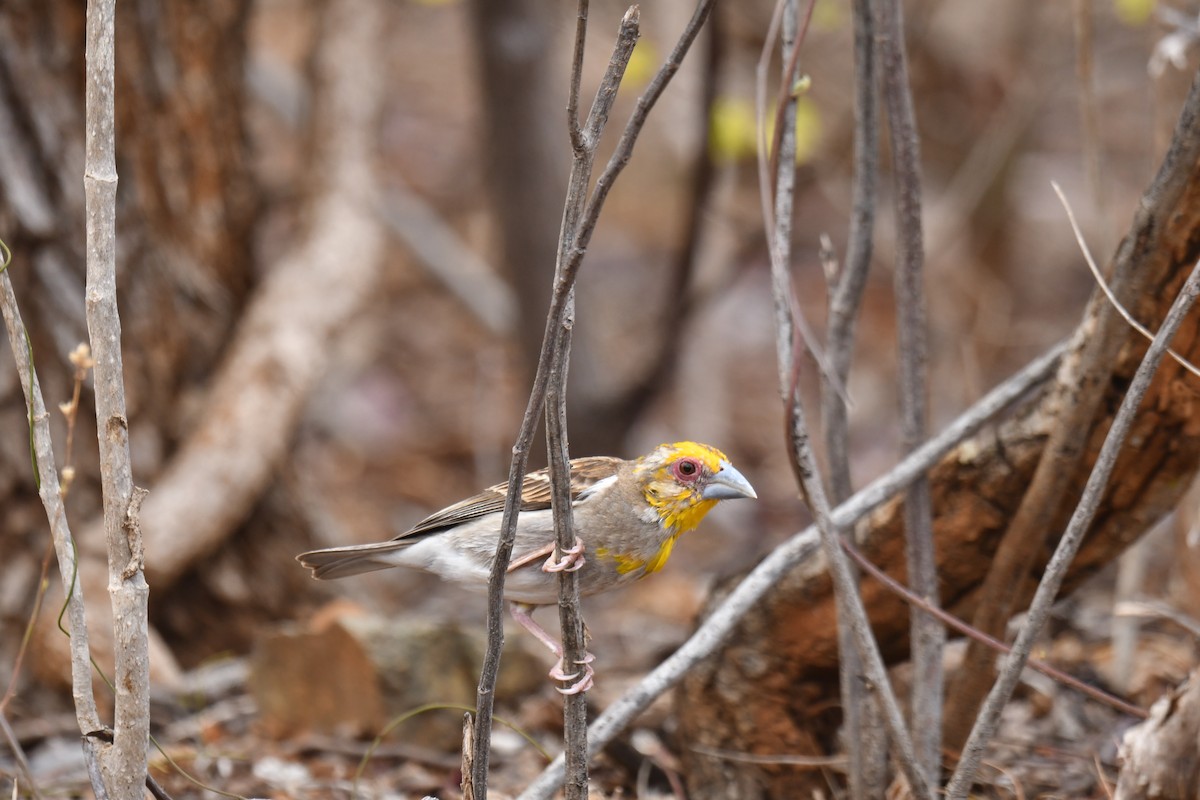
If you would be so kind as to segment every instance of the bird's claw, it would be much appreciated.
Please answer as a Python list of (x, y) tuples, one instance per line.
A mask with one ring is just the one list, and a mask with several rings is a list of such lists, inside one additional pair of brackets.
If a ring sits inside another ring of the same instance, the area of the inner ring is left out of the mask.
[(592, 688), (594, 683), (594, 669), (590, 666), (595, 657), (589, 653), (585, 653), (584, 657), (573, 663), (583, 667), (582, 670), (566, 674), (562, 657), (549, 672), (549, 677), (556, 681), (567, 682), (576, 681), (565, 688), (555, 687), (560, 694), (567, 695), (573, 695), (585, 692)]
[(584, 547), (583, 541), (576, 537), (574, 546), (564, 551), (561, 559), (556, 559), (553, 552), (543, 565), (542, 570), (547, 573), (570, 572), (575, 572), (582, 568), (587, 560), (583, 557)]

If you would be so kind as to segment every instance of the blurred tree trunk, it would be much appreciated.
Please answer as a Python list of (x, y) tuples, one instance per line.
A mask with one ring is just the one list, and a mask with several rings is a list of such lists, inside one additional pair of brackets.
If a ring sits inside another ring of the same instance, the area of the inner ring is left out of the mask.
[[(783, 764), (767, 766), (717, 758), (701, 750), (723, 750), (762, 756), (830, 753), (838, 725), (838, 650), (835, 602), (823, 558), (801, 566), (762, 601), (718, 654), (687, 676), (678, 694), (681, 739), (692, 746), (681, 749), (693, 798), (790, 798), (827, 786), (821, 773)], [(970, 618), (992, 557), (1036, 469), (1049, 432), (1074, 400), (1073, 387), (1037, 393), (1010, 419), (962, 444), (931, 471), (938, 573), (944, 608), (961, 618)], [(1197, 379), (1171, 360), (1159, 370), (1140, 411), (1100, 509), (1063, 589), (1067, 593), (1107, 564), (1172, 509), (1189, 487), (1200, 463), (1200, 411)], [(1172, 147), (1114, 260), (1130, 277), (1123, 297), (1134, 317), (1155, 331), (1200, 253), (1200, 82), (1194, 84)], [(1121, 346), (1079, 459), (1018, 599), (1023, 609), (1074, 508), (1126, 388), (1147, 347), (1147, 341), (1118, 318), (1098, 291), (1081, 326), (1080, 341), (1102, 338)], [(863, 520), (854, 536), (867, 557), (901, 582), (906, 581), (902, 505), (897, 499)], [(908, 657), (909, 614), (906, 603), (869, 578), (862, 583), (864, 600), (884, 657), (893, 664)], [(1200, 321), (1194, 313), (1174, 340), (1174, 350), (1194, 363), (1200, 360)], [(1064, 358), (1081, 358), (1087, 344), (1070, 351)]]
[[(481, 148), (500, 247), (500, 266), (515, 290), (519, 308), (515, 334), (530, 379), (541, 347), (554, 269), (570, 153), (565, 111), (570, 67), (568, 50), (551, 44), (566, 39), (575, 22), (575, 6), (539, 0), (471, 0), (483, 110)], [(667, 289), (654, 336), (642, 347), (645, 362), (634, 375), (621, 381), (601, 372), (604, 359), (598, 358), (588, 337), (576, 335), (572, 360), (575, 373), (570, 382), (568, 411), (573, 455), (608, 454), (616, 450), (643, 411), (668, 383), (679, 352), (677, 333), (694, 307), (689, 294), (692, 269), (713, 182), (713, 169), (708, 157), (707, 126), (716, 85), (717, 57), (716, 14), (712, 17), (699, 47), (706, 55), (694, 54), (683, 69), (701, 60), (700, 91), (691, 99), (695, 116), (676, 121), (677, 126), (695, 126), (695, 152), (687, 222), (678, 258), (667, 276)], [(658, 9), (661, 16), (680, 26), (693, 4), (681, 3)], [(585, 77), (580, 98), (580, 115), (586, 117), (593, 92)], [(531, 450), (535, 463), (543, 463), (540, 444)]]
[(554, 0), (470, 0), (483, 108), (480, 147), (486, 169), (491, 210), (497, 225), (500, 248), (499, 265), (514, 288), (519, 309), (515, 332), (525, 368), (532, 371), (540, 351), (554, 272), (569, 156), (565, 110), (568, 63), (556, 64), (553, 33), (560, 16)]
[[(178, 0), (131, 0), (118, 4), (116, 71), (118, 187), (118, 276), (135, 481), (150, 483), (199, 410), (186, 399), (218, 357), (252, 284), (250, 239), (260, 203), (246, 157), (244, 122), (245, 29), (251, 0), (216, 0), (200, 4)], [(83, 113), (84, 5), (64, 0), (13, 0), (0, 17), (0, 228), (14, 255), (10, 272), (24, 310), (48, 406), (71, 399), (72, 371), (65, 355), (87, 336), (84, 322)], [(0, 545), (7, 556), (0, 563), (3, 614), (25, 615), (34, 594), (37, 560), (47, 540), (31, 473), (25, 406), (11, 361), (0, 359)], [(79, 472), (68, 501), (78, 534), (100, 513), (94, 423), (86, 388), (72, 458)], [(54, 421), (58, 441), (65, 441), (61, 417)]]

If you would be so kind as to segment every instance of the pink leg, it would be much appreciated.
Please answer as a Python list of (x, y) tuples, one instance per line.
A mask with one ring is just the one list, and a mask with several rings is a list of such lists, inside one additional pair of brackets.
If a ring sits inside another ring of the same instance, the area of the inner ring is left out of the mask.
[(563, 551), (563, 556), (561, 560), (556, 560), (552, 554), (543, 565), (542, 570), (548, 573), (565, 572), (576, 572), (587, 562), (583, 556), (584, 546), (582, 541), (577, 537), (574, 546), (567, 550)]
[(511, 560), (507, 570), (510, 573), (546, 555), (552, 555), (556, 546), (552, 541), (550, 544), (519, 557)]
[(559, 659), (548, 674), (553, 680), (567, 682), (578, 679), (575, 683), (565, 688), (555, 688), (561, 693), (567, 695), (585, 692), (593, 686), (594, 669), (590, 666), (595, 657), (588, 652), (578, 663), (584, 669), (580, 672), (566, 673), (561, 646), (558, 641), (548, 634), (531, 616), (532, 605), (513, 602), (510, 605), (510, 612), (513, 618), (553, 653)]

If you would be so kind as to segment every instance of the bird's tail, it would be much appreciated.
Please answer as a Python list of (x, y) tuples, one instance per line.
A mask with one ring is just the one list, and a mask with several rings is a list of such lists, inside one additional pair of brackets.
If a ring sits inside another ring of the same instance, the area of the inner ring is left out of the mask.
[(312, 570), (313, 577), (317, 579), (337, 579), (397, 566), (404, 563), (400, 553), (413, 544), (411, 540), (400, 539), (368, 544), (345, 546), (318, 550), (302, 553), (295, 558), (304, 566)]

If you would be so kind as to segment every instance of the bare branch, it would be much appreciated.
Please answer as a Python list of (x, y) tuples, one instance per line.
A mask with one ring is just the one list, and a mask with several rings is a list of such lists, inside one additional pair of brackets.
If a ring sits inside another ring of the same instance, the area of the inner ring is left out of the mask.
[[(574, 548), (577, 541), (572, 518), (569, 456), (567, 440), (566, 405), (566, 382), (568, 373), (571, 336), (574, 320), (574, 301), (570, 301), (556, 340), (556, 352), (548, 387), (546, 403), (546, 426), (552, 497), (552, 505), (559, 557)], [(565, 800), (586, 800), (588, 792), (587, 718), (586, 695), (581, 691), (564, 695), (564, 733), (567, 776), (565, 790)], [(564, 669), (567, 665), (585, 665), (586, 643), (579, 603), (580, 599), (578, 574), (569, 568), (560, 573), (559, 606)], [(589, 150), (582, 157), (590, 160), (594, 154)], [(562, 243), (564, 253), (568, 242), (565, 237)]]
[(0, 310), (3, 314), (6, 330), (29, 413), (31, 456), (40, 498), (47, 514), (67, 605), (66, 617), (69, 623), (72, 690), (80, 732), (84, 734), (102, 728), (92, 689), (90, 657), (85, 608), (77, 572), (75, 545), (67, 520), (56, 467), (47, 411), (34, 367), (32, 349), (26, 329), (20, 315), (7, 266), (9, 258), (4, 246), (6, 257), (0, 271)]
[(568, 269), (577, 269), (577, 265), (588, 245), (601, 209), (614, 182), (631, 157), (634, 144), (642, 129), (649, 113), (682, 63), (683, 59), (712, 10), (715, 0), (699, 0), (696, 9), (676, 44), (660, 69), (639, 99), (632, 114), (610, 159), (597, 181), (580, 226), (580, 232), (567, 264)]
[(115, 0), (100, 0), (88, 4), (86, 30), (85, 212), (87, 241), (86, 316), (94, 365), (93, 374), (110, 597), (112, 606), (116, 693), (112, 745), (98, 748), (99, 765), (106, 789), (113, 797), (134, 797), (141, 793), (146, 777), (149, 730), (149, 675), (148, 586), (144, 577), (140, 537), (127, 536), (126, 522), (133, 494), (121, 348), (121, 328), (116, 299), (116, 238), (115, 227), (117, 178), (115, 157), (114, 82), (115, 40)]
[[(1060, 186), (1056, 181), (1051, 181), (1051, 185), (1063, 206), (1066, 213), (1074, 235), (1087, 264), (1097, 284), (1109, 302), (1125, 321), (1148, 341), (1154, 340), (1154, 334), (1134, 317), (1117, 298), (1105, 279), (1094, 259), (1083, 235), (1071, 206)], [(1186, 370), (1200, 378), (1200, 368), (1198, 368), (1169, 346), (1166, 351), (1170, 357)]]
[[(895, 280), (902, 449), (909, 453), (927, 437), (928, 351), (921, 202), (920, 153), (905, 52), (903, 14), (900, 0), (883, 0), (879, 7), (879, 42), (883, 93), (888, 113), (893, 168), (896, 225), (898, 244)], [(910, 620), (913, 670), (911, 723), (916, 745), (917, 757), (927, 780), (936, 788), (940, 779), (944, 628), (930, 617), (913, 608)], [(932, 526), (932, 503), (928, 478), (922, 478), (909, 487), (904, 506), (907, 565), (911, 589), (931, 604), (938, 604), (938, 585)]]
[[(898, 763), (916, 798), (931, 798), (929, 787), (916, 762), (911, 741), (858, 593), (857, 581), (838, 543), (842, 531), (830, 521), (829, 507), (811, 448), (803, 408), (797, 395), (798, 354), (795, 345), (797, 333), (789, 268), (794, 184), (795, 106), (793, 97), (777, 124), (782, 126), (775, 186), (770, 252), (780, 389), (787, 415), (791, 458), (798, 482), (816, 522), (838, 599), (839, 609), (845, 616), (839, 623), (848, 625), (852, 631), (872, 691), (877, 692), (884, 714), (884, 723), (893, 742)], [(783, 52), (790, 52), (798, 31), (796, 0), (789, 0), (784, 12), (781, 43)], [(794, 64), (789, 63), (781, 79), (789, 87), (795, 79)]]
[(570, 82), (567, 105), (568, 131), (573, 151), (578, 155), (583, 151), (586, 145), (580, 125), (579, 114), (579, 98), (582, 76), (583, 59), (585, 48), (589, 6), (589, 0), (579, 0), (577, 7), (577, 20)]
[(1093, 518), (1139, 405), (1170, 342), (1200, 291), (1200, 263), (1197, 263), (1173, 304), (1160, 330), (1139, 367), (1116, 415), (1083, 491), (1083, 495), (1045, 571), (1032, 602), (1025, 622), (1013, 646), (1013, 650), (976, 720), (958, 766), (946, 789), (951, 800), (960, 800), (966, 797), (984, 751), (995, 730), (1001, 712), (1017, 683), (1035, 639), (1040, 633), (1072, 560)]
[[(821, 373), (821, 414), (832, 501), (839, 504), (853, 493), (850, 468), (848, 410), (845, 395), (855, 340), (855, 328), (871, 260), (875, 216), (880, 138), (878, 120), (878, 75), (875, 38), (875, 20), (872, 0), (854, 0), (855, 98), (854, 169), (850, 229), (844, 267), (831, 274), (826, 346), (829, 373)], [(863, 800), (884, 794), (888, 777), (886, 737), (875, 698), (866, 694), (861, 679), (861, 664), (849, 627), (839, 626), (839, 671), (851, 798)]]

